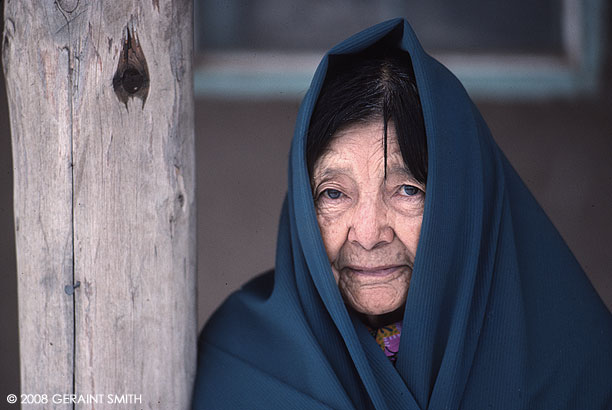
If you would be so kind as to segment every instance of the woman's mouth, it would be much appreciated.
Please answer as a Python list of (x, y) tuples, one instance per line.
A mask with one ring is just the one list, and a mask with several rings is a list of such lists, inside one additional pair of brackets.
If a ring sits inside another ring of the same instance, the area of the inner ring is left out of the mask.
[(386, 276), (395, 273), (398, 269), (402, 269), (403, 265), (393, 265), (391, 266), (387, 265), (385, 266), (370, 267), (354, 266), (347, 266), (347, 268), (355, 273), (355, 274), (371, 276)]

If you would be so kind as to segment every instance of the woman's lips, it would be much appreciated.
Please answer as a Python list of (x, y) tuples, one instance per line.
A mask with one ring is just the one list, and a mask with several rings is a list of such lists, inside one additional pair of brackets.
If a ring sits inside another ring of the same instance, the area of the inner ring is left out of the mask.
[(402, 269), (403, 265), (394, 265), (392, 266), (369, 267), (353, 266), (347, 266), (347, 268), (356, 274), (362, 275), (373, 276), (386, 276), (395, 273), (398, 269)]

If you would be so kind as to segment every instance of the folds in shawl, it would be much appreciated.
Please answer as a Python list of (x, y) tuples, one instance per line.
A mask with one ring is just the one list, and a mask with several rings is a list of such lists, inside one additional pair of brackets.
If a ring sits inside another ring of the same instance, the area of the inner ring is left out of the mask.
[[(194, 408), (201, 409), (324, 409), (604, 409), (612, 407), (612, 318), (564, 242), (495, 143), (485, 123), (458, 80), (448, 70), (424, 52), (406, 20), (396, 19), (374, 26), (337, 45), (322, 59), (300, 108), (290, 155), (288, 192), (280, 220), (275, 271), (256, 278), (230, 297), (213, 316), (200, 335), (198, 373), (194, 393)], [(317, 224), (305, 161), (305, 143), (309, 120), (332, 55), (358, 52), (383, 42), (405, 50), (411, 57), (426, 124), (429, 161), (425, 212), (411, 284), (407, 298), (398, 358), (395, 370), (363, 325), (347, 311), (333, 278)]]

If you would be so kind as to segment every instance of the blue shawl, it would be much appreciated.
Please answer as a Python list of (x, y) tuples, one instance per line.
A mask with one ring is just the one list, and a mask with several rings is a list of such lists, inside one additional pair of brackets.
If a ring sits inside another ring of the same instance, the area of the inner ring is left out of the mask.
[[(275, 271), (259, 276), (228, 298), (208, 322), (199, 339), (198, 371), (194, 391), (193, 409), (612, 409), (612, 318), (567, 246), (495, 143), (482, 117), (457, 79), (448, 70), (424, 52), (408, 23), (398, 18), (372, 27), (335, 46), (321, 61), (299, 111), (290, 157), (288, 193), (283, 207), (278, 235)], [(428, 148), (428, 174), (426, 200), (419, 244), (406, 303), (399, 354), (394, 368), (362, 323), (347, 311), (332, 275), (316, 219), (305, 159), (305, 143), (310, 117), (326, 73), (329, 55), (356, 53), (388, 36), (411, 56), (425, 120)]]

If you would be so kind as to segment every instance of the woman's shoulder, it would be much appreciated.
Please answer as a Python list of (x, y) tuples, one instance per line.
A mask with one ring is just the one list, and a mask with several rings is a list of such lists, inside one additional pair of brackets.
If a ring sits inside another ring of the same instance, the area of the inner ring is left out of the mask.
[[(227, 298), (208, 321), (200, 335), (198, 345), (198, 367), (194, 390), (193, 408), (236, 409), (242, 408), (257, 409), (271, 409), (304, 408), (313, 409), (352, 408), (323, 355), (310, 344), (302, 322), (284, 299), (271, 297), (274, 286), (274, 271), (270, 270), (255, 277)], [(335, 385), (338, 393), (331, 397), (327, 397), (330, 385)]]
[(274, 283), (274, 269), (271, 269), (257, 275), (244, 284), (239, 290), (234, 293), (238, 297), (252, 297), (262, 299), (266, 299), (270, 296)]
[(274, 283), (274, 269), (271, 269), (255, 276), (238, 289), (230, 294), (213, 313), (207, 321), (200, 335), (200, 339), (213, 328), (219, 330), (227, 326), (235, 327), (235, 321), (242, 322), (246, 317), (250, 311), (257, 310), (257, 306), (263, 304), (270, 297)]
[(215, 318), (220, 317), (224, 320), (227, 320), (229, 315), (235, 310), (252, 309), (257, 305), (265, 302), (271, 295), (274, 284), (274, 268), (259, 274), (258, 274), (228, 296), (225, 300), (215, 311), (211, 316), (208, 323), (215, 321)]

